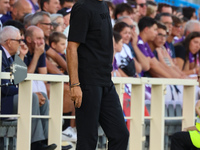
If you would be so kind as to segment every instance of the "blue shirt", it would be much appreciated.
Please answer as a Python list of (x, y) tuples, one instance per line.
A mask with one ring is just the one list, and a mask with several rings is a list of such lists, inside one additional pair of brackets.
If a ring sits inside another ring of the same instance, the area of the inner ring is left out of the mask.
[[(41, 55), (39, 59), (35, 70), (35, 73), (38, 73), (38, 68), (42, 67), (46, 67), (46, 54), (45, 53), (41, 54)], [(29, 66), (33, 58), (34, 54), (31, 55), (30, 52), (28, 52), (24, 59), (25, 64), (28, 66)]]

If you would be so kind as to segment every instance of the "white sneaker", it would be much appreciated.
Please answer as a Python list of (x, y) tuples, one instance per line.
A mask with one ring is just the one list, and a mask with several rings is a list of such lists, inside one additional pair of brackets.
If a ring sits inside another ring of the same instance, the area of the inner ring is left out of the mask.
[(66, 141), (75, 142), (77, 141), (77, 135), (76, 128), (73, 128), (70, 126), (62, 132), (62, 141)]

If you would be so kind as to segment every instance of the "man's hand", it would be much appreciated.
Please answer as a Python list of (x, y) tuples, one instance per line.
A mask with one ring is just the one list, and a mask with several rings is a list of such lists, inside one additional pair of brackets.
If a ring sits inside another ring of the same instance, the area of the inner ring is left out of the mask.
[(34, 42), (35, 44), (34, 54), (37, 54), (39, 56), (44, 53), (45, 44), (44, 43), (40, 43), (36, 41)]
[(40, 107), (45, 104), (45, 100), (47, 99), (43, 96), (41, 92), (36, 92), (37, 95), (39, 100), (39, 105)]
[(133, 46), (137, 46), (138, 39), (138, 35), (137, 35), (136, 31), (133, 31), (132, 29), (131, 34), (132, 40), (132, 44)]
[(71, 90), (71, 100), (74, 101), (75, 105), (76, 108), (80, 108), (82, 103), (82, 91), (80, 87), (78, 86), (74, 86), (76, 87), (72, 87)]
[(19, 57), (23, 60), (28, 51), (28, 49), (27, 45), (23, 42), (20, 43), (19, 51), (20, 53), (19, 52)]

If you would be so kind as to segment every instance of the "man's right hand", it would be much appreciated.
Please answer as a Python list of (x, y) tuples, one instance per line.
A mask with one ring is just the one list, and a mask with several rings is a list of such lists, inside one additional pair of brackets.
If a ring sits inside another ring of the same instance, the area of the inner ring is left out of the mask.
[(36, 41), (34, 42), (35, 44), (34, 54), (38, 54), (39, 56), (44, 53), (45, 44), (43, 42), (42, 44)]
[(72, 87), (71, 90), (71, 100), (74, 101), (75, 105), (76, 108), (80, 108), (82, 103), (82, 91), (80, 87), (81, 86), (74, 86), (76, 87)]
[(45, 104), (45, 102), (46, 98), (43, 96), (41, 92), (36, 92), (37, 96), (38, 96), (39, 104), (40, 107)]

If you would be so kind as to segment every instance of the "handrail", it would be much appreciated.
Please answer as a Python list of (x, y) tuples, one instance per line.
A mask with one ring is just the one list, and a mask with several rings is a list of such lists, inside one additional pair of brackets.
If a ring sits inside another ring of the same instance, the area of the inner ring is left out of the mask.
[[(124, 89), (124, 85), (129, 82), (132, 86), (131, 101), (131, 107), (130, 105), (131, 112), (130, 116), (125, 117), (126, 119), (130, 119), (130, 136), (129, 149), (131, 150), (135, 149), (142, 150), (142, 143), (145, 139), (143, 135), (143, 128), (145, 119), (150, 119), (151, 124), (150, 129), (150, 150), (162, 150), (164, 146), (164, 121), (169, 119), (176, 120), (182, 120), (182, 128), (193, 125), (195, 118), (194, 114), (195, 96), (195, 88), (198, 84), (196, 80), (190, 79), (178, 79), (144, 78), (124, 78), (114, 77), (112, 79), (114, 83), (122, 104)], [(25, 150), (30, 149), (31, 127), (31, 118), (49, 118), (49, 143), (56, 143), (58, 146), (57, 150), (60, 150), (61, 144), (62, 118), (67, 119), (74, 118), (74, 116), (62, 116), (63, 100), (63, 83), (69, 81), (69, 77), (65, 75), (50, 75), (32, 74), (28, 74), (26, 79), (19, 84), (19, 94), (18, 115), (0, 115), (0, 118), (9, 117), (9, 116), (18, 118), (17, 137), (17, 150)], [(32, 106), (32, 81), (34, 80), (50, 81), (50, 110), (48, 116), (36, 116), (31, 114)], [(183, 106), (183, 111), (182, 116), (175, 118), (169, 117), (171, 118), (165, 117), (164, 113), (165, 105), (164, 96), (166, 87), (165, 86), (170, 84), (175, 85), (184, 85)], [(144, 117), (144, 102), (145, 84), (151, 84), (152, 91), (151, 106), (151, 115), (148, 117)], [(10, 74), (8, 73), (0, 72), (0, 79), (10, 79)], [(0, 54), (0, 61), (1, 59), (1, 52)], [(0, 63), (0, 69), (1, 67), (1, 61)]]

